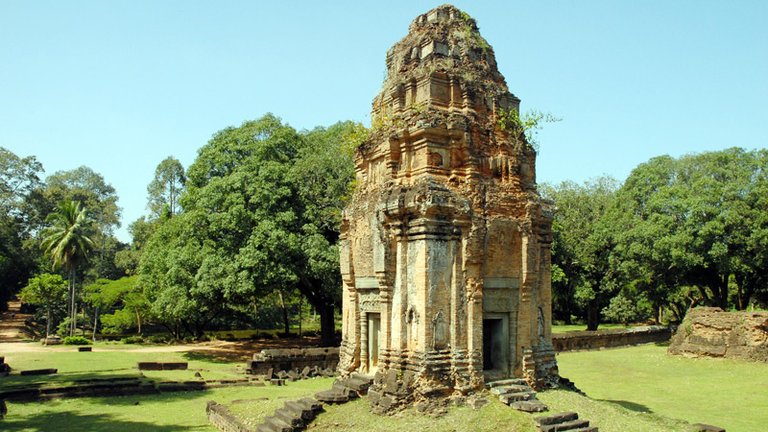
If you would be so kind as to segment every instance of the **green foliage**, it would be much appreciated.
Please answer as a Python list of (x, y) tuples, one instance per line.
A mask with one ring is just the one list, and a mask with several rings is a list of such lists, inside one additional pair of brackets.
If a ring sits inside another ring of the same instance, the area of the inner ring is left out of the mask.
[(81, 262), (86, 260), (89, 253), (93, 246), (93, 242), (88, 235), (90, 221), (87, 216), (86, 209), (82, 208), (80, 202), (72, 201), (62, 201), (59, 205), (58, 209), (47, 217), (47, 222), (51, 225), (45, 230), (42, 245), (45, 253), (51, 255), (54, 268), (63, 267), (75, 267)]
[(91, 341), (86, 338), (82, 336), (67, 336), (62, 339), (62, 343), (65, 345), (90, 345)]
[(0, 146), (0, 310), (4, 310), (6, 301), (19, 289), (23, 286), (29, 276), (33, 273), (35, 265), (35, 259), (33, 251), (23, 246), (29, 240), (35, 228), (34, 219), (31, 215), (32, 208), (30, 204), (32, 196), (41, 185), (39, 177), (43, 171), (42, 165), (32, 156), (21, 158), (4, 148)]
[(176, 158), (170, 156), (165, 159), (157, 166), (154, 178), (147, 187), (148, 195), (148, 206), (156, 218), (161, 218), (166, 211), (170, 217), (176, 214), (181, 210), (178, 199), (183, 192), (186, 179), (183, 166)]
[(46, 309), (51, 308), (55, 308), (64, 305), (66, 301), (67, 284), (61, 276), (57, 274), (51, 274), (45, 273), (29, 279), (27, 284), (18, 295), (23, 302), (39, 306)]
[(142, 322), (149, 313), (150, 306), (139, 284), (139, 276), (132, 276), (114, 280), (100, 279), (84, 288), (84, 300), (93, 307), (101, 312), (102, 332), (108, 334), (120, 334), (132, 329), (137, 329), (140, 334)]
[(144, 342), (143, 337), (141, 336), (130, 336), (120, 339), (121, 343), (128, 344), (140, 344)]
[(207, 145), (200, 149), (198, 157), (188, 170), (187, 191), (180, 199), (184, 212), (162, 223), (144, 248), (140, 269), (141, 280), (150, 303), (152, 316), (161, 322), (178, 338), (188, 332), (201, 336), (205, 328), (218, 324), (223, 317), (249, 313), (260, 307), (266, 295), (276, 290), (298, 289), (326, 318), (339, 303), (338, 252), (336, 248), (341, 209), (350, 193), (353, 174), (352, 153), (366, 133), (363, 127), (353, 123), (340, 123), (326, 129), (320, 128), (300, 134), (270, 114), (260, 119), (218, 132)]
[(52, 258), (53, 268), (64, 267), (68, 270), (69, 278), (69, 315), (71, 326), (69, 334), (73, 335), (76, 328), (76, 274), (78, 266), (86, 260), (89, 252), (93, 246), (93, 242), (87, 234), (90, 228), (90, 221), (86, 213), (86, 209), (82, 208), (79, 202), (71, 201), (62, 201), (56, 211), (48, 215), (46, 221), (50, 224), (43, 232), (44, 237), (41, 246), (46, 254)]
[(29, 279), (26, 286), (19, 292), (19, 297), (23, 302), (39, 306), (41, 310), (45, 314), (46, 326), (46, 335), (49, 335), (51, 328), (55, 325), (55, 321), (61, 313), (58, 312), (65, 309), (67, 294), (67, 284), (60, 275), (45, 273)]
[(504, 131), (509, 131), (510, 135), (522, 139), (532, 147), (535, 151), (539, 150), (538, 134), (544, 123), (560, 122), (562, 120), (550, 113), (546, 113), (536, 110), (531, 110), (521, 115), (518, 110), (514, 109), (509, 110), (500, 110), (497, 116), (497, 126)]
[(586, 182), (582, 185), (567, 181), (555, 186), (544, 184), (539, 189), (545, 198), (554, 201), (556, 208), (552, 228), (553, 232), (552, 257), (553, 310), (555, 318), (570, 323), (570, 315), (583, 315), (591, 330), (597, 329), (600, 311), (617, 292), (618, 288), (609, 269), (609, 258), (611, 250), (610, 237), (611, 227), (605, 222), (605, 214), (613, 203), (618, 185), (614, 178), (602, 177)]
[(743, 310), (752, 300), (765, 301), (768, 269), (768, 198), (768, 150), (750, 152), (737, 148), (727, 150), (690, 155), (676, 159), (666, 156), (654, 158), (634, 169), (622, 188), (610, 217), (615, 227), (616, 246), (612, 267), (622, 276), (628, 289), (645, 294), (655, 307), (669, 303), (680, 320), (687, 308), (699, 303), (727, 308), (731, 305)]
[(620, 294), (611, 299), (608, 306), (602, 309), (603, 316), (607, 321), (627, 325), (638, 320), (645, 318), (647, 315), (647, 311), (642, 311), (638, 309), (638, 304)]

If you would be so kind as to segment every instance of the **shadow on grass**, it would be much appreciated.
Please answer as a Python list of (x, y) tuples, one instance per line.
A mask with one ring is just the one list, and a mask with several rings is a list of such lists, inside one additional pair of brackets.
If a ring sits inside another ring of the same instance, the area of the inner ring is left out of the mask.
[(199, 361), (212, 363), (225, 364), (235, 362), (241, 360), (243, 356), (243, 353), (234, 351), (225, 351), (191, 351), (185, 352), (181, 355), (187, 360), (192, 361)]
[(111, 406), (129, 406), (158, 403), (167, 403), (191, 399), (195, 399), (201, 397), (209, 391), (203, 388), (202, 390), (176, 391), (170, 391), (161, 393), (137, 395), (113, 396), (105, 396), (89, 397), (90, 401), (95, 404)]
[(75, 411), (54, 412), (45, 412), (24, 418), (14, 418), (11, 412), (2, 422), (2, 431), (22, 431), (41, 432), (54, 430), (59, 431), (151, 431), (166, 432), (198, 429), (179, 425), (161, 426), (150, 423), (137, 421), (130, 421), (118, 419), (111, 415), (83, 414)]
[(618, 405), (623, 407), (631, 411), (642, 413), (652, 413), (653, 411), (648, 407), (644, 405), (633, 402), (621, 400), (612, 400), (602, 399), (601, 401), (610, 403)]
[(116, 369), (113, 371), (124, 371), (124, 373), (112, 373), (110, 374), (98, 372), (94, 373), (90, 372), (68, 372), (45, 376), (11, 376), (4, 378), (3, 388), (38, 388), (48, 386), (57, 386), (73, 384), (81, 384), (95, 381), (114, 380), (137, 379), (141, 377), (137, 372), (133, 372), (123, 369)]

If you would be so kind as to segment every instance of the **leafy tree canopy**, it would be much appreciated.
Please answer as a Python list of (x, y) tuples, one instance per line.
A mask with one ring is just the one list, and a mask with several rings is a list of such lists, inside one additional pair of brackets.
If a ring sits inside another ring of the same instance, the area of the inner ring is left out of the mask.
[(220, 131), (202, 148), (187, 174), (186, 192), (181, 198), (183, 212), (160, 226), (145, 248), (140, 270), (155, 315), (177, 320), (172, 325), (199, 333), (225, 308), (236, 309), (257, 303), (265, 294), (277, 289), (297, 288), (320, 313), (324, 336), (328, 342), (333, 336), (333, 310), (339, 305), (340, 285), (336, 244), (341, 209), (353, 178), (352, 152), (365, 131), (361, 125), (349, 122), (301, 133), (286, 125), (272, 114), (259, 119)]

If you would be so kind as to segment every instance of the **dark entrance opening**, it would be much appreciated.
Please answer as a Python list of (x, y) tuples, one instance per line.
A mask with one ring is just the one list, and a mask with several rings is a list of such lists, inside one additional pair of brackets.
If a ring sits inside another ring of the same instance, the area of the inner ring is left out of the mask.
[(483, 370), (504, 370), (506, 367), (506, 357), (504, 347), (504, 338), (503, 319), (500, 318), (496, 319), (483, 319)]

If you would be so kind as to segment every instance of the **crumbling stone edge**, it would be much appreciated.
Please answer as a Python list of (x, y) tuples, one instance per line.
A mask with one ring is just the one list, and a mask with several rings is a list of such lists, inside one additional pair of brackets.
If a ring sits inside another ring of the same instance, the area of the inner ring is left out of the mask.
[(229, 411), (227, 407), (212, 400), (207, 402), (206, 409), (207, 418), (210, 423), (220, 431), (229, 432), (252, 432), (252, 430)]

